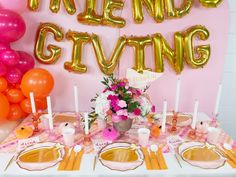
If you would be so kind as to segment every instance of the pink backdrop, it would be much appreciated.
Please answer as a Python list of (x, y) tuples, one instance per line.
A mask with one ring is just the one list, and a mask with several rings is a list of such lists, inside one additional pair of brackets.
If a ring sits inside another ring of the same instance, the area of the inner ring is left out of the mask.
[[(40, 9), (38, 13), (27, 11), (22, 14), (26, 20), (27, 26), (27, 32), (23, 39), (15, 44), (13, 48), (24, 50), (33, 54), (34, 41), (37, 28), (40, 22), (52, 22), (62, 27), (65, 33), (70, 29), (75, 31), (84, 32), (95, 33), (100, 36), (105, 47), (105, 53), (109, 56), (120, 35), (142, 35), (153, 34), (159, 32), (171, 43), (175, 31), (182, 31), (194, 25), (205, 25), (210, 32), (210, 38), (206, 41), (196, 41), (196, 43), (203, 44), (211, 44), (212, 54), (209, 63), (202, 69), (194, 70), (185, 65), (185, 68), (181, 75), (177, 76), (167, 63), (165, 63), (165, 73), (161, 78), (153, 83), (149, 91), (152, 97), (153, 102), (157, 105), (159, 112), (162, 108), (162, 103), (165, 98), (168, 101), (170, 110), (174, 108), (175, 91), (177, 78), (180, 77), (182, 82), (181, 88), (180, 107), (180, 111), (192, 111), (195, 98), (200, 101), (200, 110), (209, 114), (213, 111), (215, 102), (218, 84), (221, 82), (227, 41), (227, 36), (229, 28), (229, 6), (226, 0), (218, 8), (212, 9), (208, 9), (201, 6), (195, 1), (193, 7), (188, 15), (180, 19), (166, 20), (160, 24), (155, 23), (151, 17), (146, 14), (143, 24), (138, 25), (133, 22), (132, 13), (131, 1), (125, 0), (125, 9), (117, 14), (121, 14), (127, 20), (127, 24), (125, 28), (120, 29), (99, 26), (98, 27), (83, 25), (77, 22), (76, 15), (82, 11), (84, 6), (85, 0), (80, 1), (76, 1), (77, 5), (77, 13), (72, 16), (68, 15), (63, 8), (58, 14), (52, 14), (49, 10), (49, 1), (42, 1)], [(60, 43), (54, 42), (50, 36), (47, 42), (56, 44), (63, 48), (63, 55), (59, 61), (53, 65), (44, 65), (37, 63), (38, 67), (46, 68), (51, 71), (55, 79), (55, 88), (52, 94), (54, 110), (61, 111), (69, 111), (74, 109), (73, 94), (73, 85), (77, 84), (79, 88), (80, 110), (89, 110), (91, 105), (90, 100), (97, 92), (101, 92), (102, 88), (100, 81), (103, 76), (98, 68), (94, 53), (91, 45), (86, 45), (83, 54), (83, 61), (88, 67), (88, 72), (82, 75), (69, 73), (63, 67), (64, 62), (71, 59), (72, 46), (71, 42), (64, 40)], [(115, 71), (121, 76), (125, 76), (125, 70), (133, 65), (134, 57), (132, 48), (127, 47), (122, 57), (120, 65), (119, 72)], [(148, 47), (146, 51), (146, 64), (152, 68), (154, 67), (154, 60), (152, 48)], [(102, 0), (98, 0), (99, 10), (101, 13)], [(0, 6), (5, 5), (0, 2)], [(10, 0), (13, 2), (18, 0)]]

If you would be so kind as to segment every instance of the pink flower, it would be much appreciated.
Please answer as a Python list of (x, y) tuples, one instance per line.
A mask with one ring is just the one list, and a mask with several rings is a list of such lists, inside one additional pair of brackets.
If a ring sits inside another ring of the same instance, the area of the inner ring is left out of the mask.
[(118, 106), (122, 108), (128, 107), (127, 106), (127, 105), (125, 101), (124, 100), (120, 100), (118, 103)]
[(137, 109), (134, 109), (133, 113), (135, 113), (133, 114), (137, 116), (141, 115), (141, 110), (139, 108), (135, 108)]
[(102, 133), (104, 139), (107, 140), (112, 141), (116, 140), (119, 136), (119, 134), (113, 127), (109, 127), (105, 129), (104, 129)]
[(151, 109), (151, 112), (153, 112), (153, 114), (156, 110), (156, 108), (154, 104)]
[(119, 116), (115, 114), (113, 114), (112, 117), (112, 122), (116, 122), (115, 123), (122, 121), (121, 120), (120, 116)]
[(126, 109), (122, 109), (118, 111), (115, 113), (119, 116), (128, 116), (128, 113)]
[(126, 116), (123, 115), (119, 117), (121, 118), (119, 119), (123, 120), (127, 120), (128, 118), (128, 116)]
[(125, 82), (121, 82), (117, 84), (119, 85), (117, 86), (121, 87), (125, 87), (126, 83)]
[(111, 88), (112, 91), (115, 91), (117, 89), (117, 85), (112, 85)]

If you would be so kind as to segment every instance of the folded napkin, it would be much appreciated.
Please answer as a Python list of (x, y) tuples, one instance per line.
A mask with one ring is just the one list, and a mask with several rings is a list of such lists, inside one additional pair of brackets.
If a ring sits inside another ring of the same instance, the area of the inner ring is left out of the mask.
[(154, 170), (160, 170), (161, 169), (158, 163), (157, 157), (155, 153), (156, 152), (150, 151), (151, 163), (153, 171)]
[(79, 171), (80, 170), (80, 166), (83, 154), (84, 154), (84, 150), (83, 149), (79, 152), (78, 152), (75, 158), (73, 169), (75, 171)]
[(65, 170), (66, 167), (68, 162), (70, 153), (70, 150), (67, 146), (65, 149), (65, 154), (63, 159), (60, 163), (58, 169), (60, 171)]
[(65, 169), (67, 171), (72, 171), (73, 170), (74, 162), (75, 164), (76, 155), (76, 151), (75, 153), (74, 149), (72, 149), (69, 157), (68, 162)]
[(144, 158), (147, 171), (148, 170), (152, 170), (152, 168), (150, 156), (148, 151), (147, 148), (142, 148), (142, 151), (144, 155)]
[(163, 155), (162, 149), (163, 148), (159, 147), (157, 153), (156, 154), (158, 161), (158, 163), (160, 167), (160, 169), (164, 170), (168, 169), (167, 164), (166, 166), (166, 162)]

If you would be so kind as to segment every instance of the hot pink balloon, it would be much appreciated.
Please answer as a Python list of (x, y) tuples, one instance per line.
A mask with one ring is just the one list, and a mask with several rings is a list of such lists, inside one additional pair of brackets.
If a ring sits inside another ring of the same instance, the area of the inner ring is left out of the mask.
[(24, 73), (33, 68), (34, 68), (35, 63), (33, 57), (29, 54), (23, 51), (18, 51), (18, 53), (20, 57), (19, 64), (18, 62), (17, 68), (21, 70), (22, 72), (23, 73)]
[(0, 51), (0, 61), (4, 63), (5, 65), (10, 66), (14, 66), (18, 64), (20, 59), (20, 55), (18, 54), (19, 53), (11, 49), (8, 50), (2, 51)]
[(0, 0), (0, 8), (9, 9), (13, 11), (15, 11), (19, 13), (25, 12), (27, 9), (27, 0)]
[(13, 84), (20, 83), (20, 82), (22, 78), (22, 73), (19, 69), (15, 68), (10, 68), (5, 76), (5, 77), (9, 83)]
[(7, 72), (7, 67), (5, 65), (5, 63), (4, 65), (1, 61), (0, 64), (0, 76), (4, 76)]
[(18, 40), (24, 35), (26, 28), (25, 22), (24, 21), (22, 17), (18, 14), (10, 10), (4, 9), (0, 9), (0, 43), (10, 43)]
[(10, 49), (10, 45), (6, 43), (0, 43), (0, 51), (9, 50)]

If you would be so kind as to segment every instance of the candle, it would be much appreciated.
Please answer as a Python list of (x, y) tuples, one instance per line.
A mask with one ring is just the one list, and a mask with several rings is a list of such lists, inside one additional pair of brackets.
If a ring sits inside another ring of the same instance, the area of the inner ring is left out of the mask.
[(53, 128), (53, 123), (52, 112), (51, 99), (49, 95), (47, 98), (47, 106), (49, 118), (49, 127), (51, 131)]
[(79, 106), (78, 93), (78, 87), (76, 86), (74, 86), (74, 97), (75, 107), (75, 111), (77, 115), (79, 112)]
[(162, 132), (163, 133), (164, 133), (166, 128), (166, 121), (167, 107), (167, 102), (166, 99), (163, 103), (163, 107), (162, 120), (162, 130), (161, 128)]
[(219, 108), (220, 100), (222, 89), (222, 84), (220, 84), (218, 90), (216, 102), (214, 112), (215, 117), (219, 112)]
[(36, 112), (36, 108), (35, 103), (34, 96), (33, 92), (30, 92), (30, 100), (32, 112), (32, 114), (35, 114)]
[(179, 104), (180, 90), (181, 80), (179, 79), (177, 80), (176, 93), (175, 106), (175, 107), (174, 111), (177, 112), (178, 112)]
[(88, 113), (84, 113), (85, 129), (85, 134), (88, 135), (89, 133), (89, 120)]
[(198, 111), (199, 101), (197, 100), (195, 100), (194, 108), (194, 112), (193, 116), (192, 125), (191, 124), (192, 129), (195, 129), (196, 127), (197, 119)]

